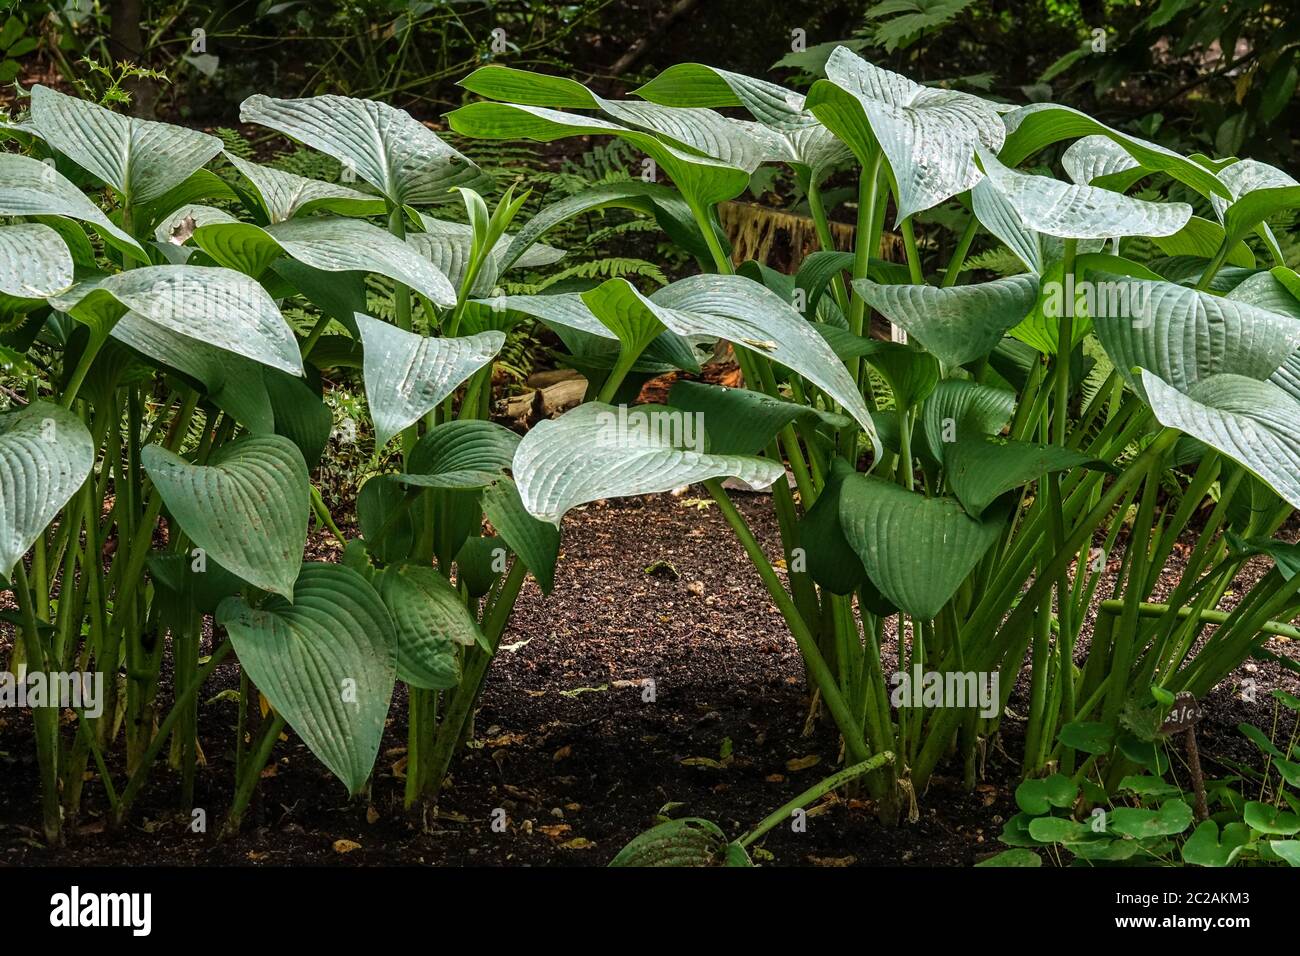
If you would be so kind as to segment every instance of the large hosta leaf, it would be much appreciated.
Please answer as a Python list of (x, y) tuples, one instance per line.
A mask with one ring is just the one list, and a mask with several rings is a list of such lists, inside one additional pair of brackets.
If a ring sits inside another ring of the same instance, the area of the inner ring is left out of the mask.
[[(1228, 294), (1226, 298), (1252, 305), (1270, 312), (1286, 315), (1300, 323), (1300, 302), (1291, 289), (1300, 292), (1300, 280), (1294, 272), (1283, 267), (1278, 267), (1270, 272), (1256, 273), (1242, 282)], [(1290, 354), (1282, 365), (1268, 379), (1276, 384), (1294, 398), (1300, 401), (1300, 349)]]
[(200, 384), (210, 400), (255, 434), (269, 434), (274, 428), (274, 417), (263, 375), (264, 370), (278, 374), (247, 358), (178, 333), (149, 321), (136, 313), (128, 312), (113, 326), (111, 337), (163, 365), (172, 368)]
[(885, 597), (910, 615), (923, 620), (935, 617), (997, 538), (1004, 523), (1004, 515), (998, 513), (979, 521), (969, 516), (955, 499), (928, 498), (889, 482), (868, 476), (856, 475), (845, 480), (840, 491), (840, 522), (846, 539), (860, 557), (867, 574)]
[(455, 588), (430, 566), (404, 564), (387, 567), (376, 579), (376, 586), (392, 617), (395, 629), (397, 677), (413, 687), (436, 690), (457, 686), (460, 680), (460, 667), (455, 645), (470, 646), (482, 641), (478, 626)]
[(1217, 195), (1211, 197), (1211, 203), (1231, 242), (1239, 241), (1258, 225), (1265, 240), (1276, 249), (1276, 241), (1264, 223), (1267, 218), (1279, 212), (1300, 206), (1300, 182), (1277, 168), (1258, 161), (1246, 159), (1232, 163), (1218, 171), (1218, 177), (1228, 188), (1232, 196), (1231, 201)]
[(547, 142), (571, 136), (612, 136), (621, 138), (647, 155), (670, 177), (684, 195), (704, 207), (736, 197), (749, 185), (749, 172), (742, 168), (669, 144), (651, 134), (599, 118), (538, 107), (509, 103), (479, 102), (470, 104), (448, 114), (448, 121), (454, 130), (468, 136), (487, 139), (528, 139), (540, 142)]
[(876, 433), (865, 404), (851, 377), (815, 327), (781, 297), (760, 284), (740, 276), (698, 275), (685, 278), (655, 292), (649, 299), (667, 328), (684, 336), (720, 337), (783, 365), (815, 384), (857, 421), (874, 443)]
[(1146, 170), (1115, 140), (1100, 134), (1091, 134), (1078, 140), (1069, 147), (1061, 157), (1062, 166), (1073, 182), (1079, 185), (1096, 185), (1122, 192), (1131, 184), (1146, 174)]
[(663, 138), (747, 172), (752, 172), (763, 162), (788, 156), (788, 146), (780, 136), (761, 125), (729, 118), (710, 109), (698, 107), (666, 106), (657, 103), (607, 99), (594, 94), (573, 80), (495, 65), (479, 68), (459, 83), (466, 88), (489, 98), (540, 107), (574, 107), (600, 110), (618, 122), (630, 127), (648, 130)]
[(1120, 146), (1146, 171), (1164, 173), (1190, 186), (1203, 196), (1229, 196), (1228, 189), (1212, 172), (1199, 164), (1168, 149), (1110, 128), (1076, 109), (1056, 103), (1037, 103), (1016, 109), (1004, 116), (1007, 132), (1005, 145), (1000, 154), (1002, 161), (1013, 168), (1046, 146), (1063, 140), (1098, 135), (1104, 136)]
[(939, 383), (922, 407), (921, 421), (927, 448), (936, 462), (943, 462), (945, 439), (956, 441), (965, 437), (997, 435), (1010, 421), (1015, 407), (1016, 394), (1009, 390), (958, 379), (948, 379)]
[(1092, 287), (1098, 290), (1091, 317), (1098, 337), (1118, 370), (1130, 385), (1136, 386), (1135, 367), (1145, 368), (1182, 392), (1200, 380), (1223, 371), (1261, 380), (1270, 376), (1300, 347), (1300, 320), (1240, 301), (1196, 291), (1176, 284), (1115, 277), (1097, 278)]
[[(564, 514), (573, 507), (596, 500), (660, 492), (711, 478), (734, 477), (753, 488), (765, 488), (784, 475), (784, 468), (774, 461), (737, 455), (713, 455), (674, 447), (664, 435), (670, 428), (650, 427), (656, 420), (648, 417), (643, 428), (630, 416), (638, 410), (623, 411), (627, 427), (620, 427), (620, 409), (594, 402), (580, 406), (554, 420), (540, 422), (523, 438), (514, 457), (513, 471), (524, 506), (533, 516), (558, 526)], [(670, 409), (645, 409), (641, 415), (683, 414)]]
[(1097, 239), (1121, 236), (1162, 236), (1174, 234), (1184, 227), (1192, 215), (1191, 207), (1183, 203), (1157, 203), (1133, 198), (1102, 188), (1061, 182), (1050, 177), (1024, 173), (1006, 166), (989, 150), (980, 149), (979, 159), (991, 187), (996, 189), (1017, 214), (1025, 228), (1065, 239)]
[(945, 288), (909, 285), (881, 285), (862, 278), (853, 285), (871, 307), (902, 329), (948, 366), (958, 366), (987, 355), (998, 343), (1006, 331), (1023, 320), (1033, 306), (1038, 294), (1038, 283), (1034, 276), (1022, 275), (970, 285)]
[(0, 416), (0, 576), (8, 578), (13, 568), (89, 475), (95, 456), (94, 442), (80, 418), (56, 405), (39, 401)]
[(974, 158), (978, 146), (994, 152), (1002, 147), (1005, 131), (997, 106), (971, 94), (922, 86), (898, 74), (874, 66), (843, 47), (837, 47), (826, 63), (826, 79), (812, 84), (806, 107), (854, 151), (865, 164), (878, 145), (889, 165), (897, 187), (897, 222), (972, 188), (982, 177)]
[(814, 425), (823, 422), (837, 428), (850, 424), (849, 418), (744, 388), (728, 388), (684, 380), (673, 385), (669, 399), (670, 406), (700, 415), (708, 441), (707, 451), (716, 454), (756, 454), (763, 450), (784, 427), (802, 419)]
[(188, 338), (226, 350), (297, 376), (303, 373), (297, 340), (270, 295), (250, 277), (229, 269), (183, 265), (143, 267), (79, 283), (63, 295), (50, 299), (50, 304), (91, 326), (93, 330), (105, 332), (128, 311), (151, 323)]
[[(452, 307), (456, 301), (456, 291), (443, 273), (404, 241), (368, 222), (334, 216), (296, 217), (265, 227), (234, 221), (197, 221), (192, 240), (220, 265), (258, 277), (268, 265), (282, 254), (321, 272), (373, 272), (403, 283), (441, 307)], [(169, 219), (173, 223), (190, 213), (182, 210)]]
[(0, 155), (0, 216), (61, 216), (89, 223), (109, 243), (142, 261), (148, 261), (143, 249), (131, 236), (115, 224), (71, 182), (60, 174), (52, 165), (22, 155), (5, 153)]
[(25, 300), (38, 300), (62, 292), (73, 283), (73, 260), (65, 242), (54, 229), (40, 223), (25, 223), (0, 227), (0, 299), (7, 297)]
[(1078, 451), (1057, 445), (1032, 443), (985, 436), (967, 434), (943, 446), (945, 471), (953, 492), (970, 515), (978, 518), (1001, 495), (1045, 474), (1082, 466), (1104, 467), (1101, 463)]
[(190, 128), (122, 115), (80, 98), (62, 94), (38, 84), (31, 89), (31, 118), (46, 142), (118, 192), (130, 202), (141, 203), (154, 199), (180, 184), (222, 150), (222, 140)]
[(1161, 423), (1199, 439), (1250, 470), (1294, 507), (1300, 507), (1300, 435), (1295, 425), (1300, 418), (1300, 403), (1275, 384), (1232, 374), (1222, 374), (1202, 379), (1186, 395), (1145, 369), (1141, 375), (1141, 385), (1156, 417)]
[(358, 313), (355, 318), (362, 335), (364, 354), (364, 378), (367, 398), (375, 427), (377, 445), (382, 446), (392, 437), (433, 409), (475, 372), (490, 362), (504, 343), (504, 333), (489, 331), (466, 337), (424, 337)]
[(554, 525), (536, 518), (525, 509), (517, 487), (513, 481), (503, 477), (485, 488), (480, 499), (484, 515), (500, 537), (533, 574), (544, 594), (550, 594), (554, 585), (554, 575), (560, 544), (560, 532)]
[(219, 607), (216, 622), (227, 629), (243, 669), (314, 754), (355, 794), (366, 784), (378, 753), (396, 676), (394, 624), (377, 591), (358, 571), (338, 564), (304, 563), (292, 592), (292, 604), (278, 597), (252, 608), (240, 598), (229, 598)]
[(300, 99), (277, 99), (258, 94), (241, 103), (240, 120), (267, 126), (330, 155), (381, 192), (392, 204), (421, 205), (449, 202), (454, 196), (450, 187), (473, 182), (482, 176), (478, 167), (403, 110), (376, 101), (329, 95)]
[(849, 158), (850, 152), (808, 109), (803, 95), (767, 81), (697, 63), (683, 63), (671, 67), (633, 93), (652, 102), (671, 107), (743, 107), (759, 122), (782, 138), (787, 162), (806, 168), (813, 181), (819, 181), (832, 166)]
[[(676, 190), (658, 183), (631, 180), (594, 186), (545, 206), (523, 226), (511, 241), (497, 267), (502, 271), (511, 268), (548, 231), (564, 221), (586, 213), (612, 207), (632, 209), (640, 213), (653, 216), (678, 245), (707, 258), (708, 252), (688, 204)], [(725, 237), (719, 234), (719, 240), (725, 246)]]
[(251, 183), (255, 195), (271, 224), (285, 221), (300, 213), (305, 214), (321, 208), (343, 215), (358, 216), (376, 215), (384, 211), (384, 200), (343, 185), (312, 179), (252, 162), (226, 152), (225, 157)]
[(484, 420), (466, 419), (441, 423), (428, 431), (416, 444), (407, 457), (405, 471), (396, 478), (405, 484), (428, 488), (449, 489), (478, 489), (499, 480), (510, 466), (520, 441), (519, 436), (503, 426)]
[(305, 545), (310, 498), (309, 476), (300, 451), (290, 439), (272, 435), (241, 438), (216, 450), (206, 466), (193, 465), (159, 445), (145, 446), (141, 461), (171, 514), (197, 547), (204, 549), (232, 573), (265, 590), (291, 598)]

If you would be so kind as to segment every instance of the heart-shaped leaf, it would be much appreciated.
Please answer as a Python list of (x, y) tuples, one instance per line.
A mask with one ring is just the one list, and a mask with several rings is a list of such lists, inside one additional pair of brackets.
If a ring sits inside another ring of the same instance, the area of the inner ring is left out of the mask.
[(365, 785), (377, 757), (396, 677), (396, 638), (390, 614), (373, 586), (359, 572), (340, 564), (304, 563), (292, 592), (293, 603), (275, 596), (258, 607), (250, 607), (240, 598), (229, 598), (219, 607), (215, 622), (228, 632), (243, 669), (314, 754), (356, 795)]
[(106, 333), (126, 312), (173, 333), (230, 352), (294, 375), (301, 375), (303, 371), (297, 340), (269, 293), (250, 277), (229, 269), (184, 265), (148, 266), (78, 283), (66, 293), (50, 299), (50, 304), (89, 325), (95, 333)]
[(0, 157), (0, 216), (61, 216), (89, 223), (109, 243), (140, 261), (147, 262), (148, 258), (141, 246), (130, 235), (115, 224), (70, 181), (61, 175), (53, 165), (14, 153), (2, 153)]
[(1015, 799), (1021, 810), (1028, 814), (1035, 815), (1047, 814), (1053, 808), (1065, 809), (1072, 806), (1078, 795), (1078, 787), (1070, 781), (1069, 777), (1059, 773), (1054, 773), (1044, 778), (1033, 778), (1022, 781), (1016, 788)]
[(1295, 427), (1300, 411), (1300, 404), (1275, 384), (1232, 374), (1219, 374), (1202, 379), (1185, 395), (1149, 371), (1143, 370), (1139, 381), (1156, 418), (1162, 423), (1199, 439), (1250, 470), (1295, 507), (1300, 507), (1300, 438)]
[(456, 304), (456, 291), (446, 277), (427, 259), (405, 242), (385, 230), (364, 221), (333, 216), (296, 217), (265, 227), (233, 221), (198, 224), (192, 240), (220, 265), (258, 277), (272, 261), (283, 254), (311, 268), (328, 273), (356, 271), (377, 273), (404, 284), (444, 309)]
[(1212, 867), (1227, 867), (1233, 862), (1250, 839), (1250, 830), (1244, 823), (1232, 822), (1225, 824), (1221, 835), (1219, 826), (1214, 820), (1206, 820), (1199, 824), (1181, 848), (1181, 855), (1184, 862), (1195, 866)]
[(1183, 392), (1204, 378), (1223, 372), (1259, 379), (1270, 377), (1300, 346), (1300, 319), (1240, 301), (1193, 290), (1176, 284), (1118, 277), (1095, 281), (1092, 287), (1101, 290), (1089, 311), (1099, 340), (1127, 383), (1136, 388), (1135, 367), (1147, 369)]
[(375, 582), (379, 593), (392, 616), (396, 637), (397, 677), (413, 687), (436, 690), (454, 687), (460, 682), (461, 670), (455, 645), (472, 646), (483, 641), (477, 624), (462, 600), (459, 592), (430, 566), (404, 564), (390, 566), (378, 575)]
[(517, 487), (513, 481), (503, 477), (485, 488), (481, 497), (482, 512), (499, 536), (533, 574), (544, 594), (550, 594), (554, 585), (554, 576), (560, 545), (560, 532), (554, 525), (536, 518), (525, 509)]
[(376, 433), (376, 444), (381, 447), (395, 435), (433, 409), (474, 373), (491, 362), (506, 340), (502, 332), (490, 331), (464, 337), (428, 337), (405, 331), (389, 324), (359, 313), (354, 317), (361, 333), (364, 351), (364, 378), (367, 398)]
[(195, 466), (159, 445), (147, 445), (142, 452), (142, 463), (169, 511), (192, 541), (233, 573), (257, 587), (291, 598), (305, 545), (310, 497), (308, 473), (300, 451), (288, 438), (271, 435), (240, 438), (214, 451), (209, 465)]
[(222, 150), (222, 140), (194, 129), (119, 114), (79, 97), (64, 95), (37, 83), (31, 90), (31, 120), (47, 143), (120, 193), (127, 202), (142, 203), (159, 197), (182, 182)]
[(871, 307), (901, 328), (949, 367), (962, 365), (989, 354), (1007, 330), (1018, 324), (1029, 312), (1038, 296), (1038, 282), (1034, 276), (1022, 275), (964, 286), (937, 288), (926, 285), (883, 285), (864, 279), (855, 282), (854, 287)]
[(565, 512), (578, 505), (605, 498), (655, 493), (711, 478), (734, 477), (753, 488), (764, 488), (785, 475), (783, 466), (770, 460), (734, 455), (712, 455), (675, 446), (667, 436), (676, 428), (678, 437), (685, 434), (680, 412), (672, 409), (620, 409), (594, 402), (581, 405), (556, 419), (540, 422), (523, 438), (514, 457), (513, 471), (524, 506), (531, 514), (558, 527)]
[(79, 417), (56, 405), (38, 401), (0, 416), (0, 575), (8, 579), (13, 568), (87, 478), (94, 463), (95, 449), (91, 436)]
[(919, 619), (933, 619), (1000, 535), (1006, 516), (999, 514), (981, 521), (970, 517), (955, 499), (928, 498), (881, 479), (856, 474), (845, 481), (841, 489), (840, 522), (846, 539), (858, 554), (869, 577), (885, 597), (908, 614)]
[(338, 159), (347, 169), (376, 188), (394, 205), (423, 205), (450, 202), (454, 197), (451, 187), (476, 181), (482, 176), (480, 169), (405, 111), (380, 102), (334, 95), (297, 99), (277, 99), (258, 94), (241, 103), (240, 121), (267, 126)]
[(1097, 187), (1067, 183), (1045, 176), (1024, 173), (1006, 166), (990, 151), (981, 149), (978, 158), (989, 183), (1016, 212), (1026, 229), (1065, 239), (1098, 239), (1122, 236), (1162, 236), (1174, 234), (1184, 227), (1192, 215), (1192, 208), (1185, 203), (1158, 203), (1137, 199)]
[(394, 479), (413, 486), (449, 490), (465, 490), (481, 488), (500, 479), (511, 464), (520, 441), (519, 437), (507, 428), (490, 421), (467, 419), (441, 423), (424, 434), (407, 456), (405, 472)]
[(54, 229), (40, 223), (26, 223), (0, 227), (0, 299), (39, 300), (62, 292), (73, 284), (73, 259), (65, 242)]
[(250, 183), (268, 221), (273, 224), (285, 221), (300, 213), (304, 214), (321, 209), (348, 216), (369, 216), (384, 213), (384, 202), (381, 198), (361, 192), (344, 185), (316, 180), (252, 162), (226, 152), (225, 157)]
[(807, 99), (807, 108), (866, 164), (877, 149), (884, 153), (897, 188), (897, 223), (970, 189), (983, 177), (973, 158), (980, 145), (995, 153), (1001, 148), (1006, 133), (996, 105), (970, 94), (924, 86), (869, 63), (842, 46), (836, 48), (826, 62), (826, 79), (814, 82)]

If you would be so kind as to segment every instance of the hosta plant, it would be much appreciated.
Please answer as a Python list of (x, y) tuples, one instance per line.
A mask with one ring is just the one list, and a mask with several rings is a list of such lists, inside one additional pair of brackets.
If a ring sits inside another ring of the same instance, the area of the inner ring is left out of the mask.
[[(895, 758), (867, 781), (886, 818), (915, 805), (941, 761), (956, 757), (970, 786), (1027, 657), (1032, 674), (1022, 758), (1025, 775), (1101, 768), (1113, 788), (1134, 768), (1122, 715), (1151, 686), (1203, 695), (1300, 609), (1299, 584), (1282, 561), (1228, 608), (1219, 605), (1250, 554), (1277, 555), (1273, 535), (1300, 500), (1300, 448), (1292, 438), (1300, 341), (1300, 277), (1284, 265), (1266, 219), (1300, 203), (1300, 187), (1284, 172), (1250, 160), (1177, 155), (1056, 103), (1021, 107), (915, 83), (838, 48), (807, 94), (702, 64), (675, 65), (623, 100), (604, 99), (570, 79), (487, 66), (462, 82), (482, 98), (449, 114), (451, 127), (469, 136), (544, 142), (571, 136), (615, 137), (643, 153), (658, 178), (630, 195), (593, 190), (585, 201), (638, 206), (699, 257), (704, 271), (646, 296), (621, 279), (582, 293), (508, 298), (500, 306), (607, 341), (599, 399), (531, 430), (514, 453), (513, 472), (526, 511), (556, 526), (579, 503), (703, 481), (748, 554), (801, 650), (817, 701), (838, 727), (850, 763), (888, 750)], [(806, 194), (823, 246), (792, 276), (730, 258), (716, 207), (738, 196), (762, 163), (788, 163)], [(679, 381), (664, 407), (621, 409), (649, 373), (687, 364), (685, 344), (711, 348), (729, 342), (744, 375), (743, 389)], [(767, 554), (722, 484), (726, 476), (771, 489), (783, 553)], [(821, 187), (839, 169), (858, 179), (853, 251), (834, 250)], [(944, 203), (960, 229), (951, 259), (936, 262), (916, 233), (916, 217)], [(1180, 534), (1198, 534), (1167, 602), (1148, 601)], [(1017, 267), (993, 280), (966, 264), (977, 240)], [(900, 232), (906, 263), (881, 262), (879, 239), (887, 226)], [(1133, 195), (1174, 182), (1196, 205)], [(872, 316), (893, 325), (892, 342), (872, 333)], [(1089, 610), (1104, 598), (1097, 628), (1084, 632)], [(691, 421), (702, 421), (703, 441), (690, 441)]]
[[(520, 439), (487, 419), (494, 356), (502, 345), (504, 313), (469, 306), (511, 266), (554, 263), (561, 252), (507, 231), (522, 203), (512, 190), (489, 212), (476, 166), (407, 114), (381, 103), (328, 96), (302, 100), (248, 99), (242, 117), (329, 154), (343, 164), (345, 183), (311, 180), (223, 153), (221, 140), (191, 129), (139, 120), (37, 85), (26, 118), (5, 128), (14, 148), (0, 157), (0, 297), (5, 368), (25, 393), (0, 422), (0, 570), (18, 608), (5, 616), (20, 634), (8, 670), (33, 673), (92, 672), (103, 676), (103, 699), (65, 727), (53, 702), (34, 708), (45, 834), (54, 841), (80, 806), (85, 771), (93, 759), (115, 821), (123, 820), (161, 758), (180, 770), (182, 804), (193, 806), (198, 760), (197, 711), (207, 680), (225, 660), (240, 663), (234, 799), (226, 826), (235, 828), (286, 725), (354, 795), (367, 786), (398, 681), (410, 698), (405, 797), (412, 807), (435, 794), (469, 725), (484, 675), (529, 570), (550, 590), (559, 533), (527, 513), (508, 471)], [(336, 373), (361, 375), (378, 444), (400, 448), (400, 467), (359, 489), (359, 538), (346, 539), (312, 481), (333, 426), (321, 380)], [(312, 524), (337, 540), (338, 561), (303, 560)], [(381, 289), (391, 321), (369, 314), (367, 289)], [(431, 208), (454, 203), (467, 217), (438, 218)], [(202, 653), (205, 619), (215, 624), (216, 645)]]

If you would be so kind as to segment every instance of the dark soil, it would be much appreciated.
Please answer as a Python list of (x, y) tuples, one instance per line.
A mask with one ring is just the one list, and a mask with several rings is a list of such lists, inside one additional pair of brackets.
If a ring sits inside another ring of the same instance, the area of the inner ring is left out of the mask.
[[(178, 778), (161, 765), (122, 833), (106, 829), (98, 780), (88, 779), (83, 817), (63, 850), (41, 845), (30, 720), (17, 712), (0, 717), (0, 865), (77, 864), (382, 864), (601, 865), (661, 815), (706, 817), (735, 837), (837, 767), (838, 737), (830, 725), (807, 720), (809, 696), (797, 647), (746, 558), (703, 492), (694, 487), (679, 497), (666, 495), (594, 504), (569, 515), (555, 591), (545, 599), (530, 580), (493, 666), (471, 747), (456, 763), (438, 813), (421, 832), (401, 810), (406, 701), (400, 687), (368, 800), (348, 801), (341, 786), (291, 733), (279, 745), (241, 835), (221, 843), (189, 830), (190, 816), (177, 814)], [(760, 844), (759, 861), (784, 865), (967, 865), (1000, 848), (996, 836), (1014, 807), (1017, 767), (995, 740), (982, 779), (973, 794), (941, 770), (919, 801), (919, 822), (885, 828), (866, 799), (832, 794), (809, 812), (806, 833), (779, 826)], [(1297, 691), (1295, 677), (1272, 664), (1252, 663), (1209, 695), (1199, 732), (1209, 775), (1221, 771), (1220, 759), (1251, 761), (1254, 749), (1234, 728), (1243, 719), (1269, 726), (1273, 686)], [(235, 703), (215, 696), (238, 682), (236, 665), (219, 668), (199, 714), (207, 766), (200, 770), (196, 800), (215, 834), (229, 805)], [(758, 495), (735, 496), (769, 553), (778, 552), (769, 499)], [(1022, 731), (1028, 687), (1027, 672), (1019, 681), (1002, 728), (1010, 751)], [(1260, 685), (1256, 704), (1243, 701), (1236, 684), (1248, 675)], [(1300, 657), (1298, 646), (1279, 638), (1268, 645), (1272, 651)], [(503, 833), (492, 828), (501, 811), (508, 822)]]

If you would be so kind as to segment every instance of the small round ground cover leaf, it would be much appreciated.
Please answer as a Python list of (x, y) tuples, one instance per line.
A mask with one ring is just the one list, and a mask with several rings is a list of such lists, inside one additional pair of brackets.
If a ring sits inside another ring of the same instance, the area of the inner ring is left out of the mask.
[(975, 864), (977, 867), (996, 868), (1006, 867), (1023, 868), (1034, 868), (1042, 866), (1042, 859), (1035, 851), (1025, 848), (1015, 848), (1001, 852), (994, 856)]
[(1064, 774), (1054, 773), (1045, 778), (1024, 780), (1017, 788), (1015, 794), (1016, 804), (1026, 813), (1039, 815), (1048, 813), (1052, 807), (1061, 808), (1072, 806), (1078, 794), (1078, 788)]
[(310, 500), (310, 486), (306, 465), (296, 444), (282, 436), (249, 436), (219, 448), (204, 466), (193, 465), (159, 445), (145, 446), (141, 461), (171, 514), (195, 544), (249, 584), (291, 598), (305, 546)]
[(1191, 808), (1182, 799), (1172, 799), (1163, 804), (1159, 810), (1124, 807), (1117, 808), (1110, 813), (1109, 829), (1115, 833), (1140, 839), (1174, 835), (1182, 832), (1191, 824), (1193, 817)]
[(1182, 846), (1181, 853), (1184, 862), (1195, 866), (1212, 867), (1227, 867), (1234, 861), (1240, 850), (1250, 839), (1250, 829), (1244, 823), (1232, 822), (1225, 824), (1221, 833), (1218, 823), (1212, 820), (1206, 820), (1199, 824), (1193, 833)]
[(293, 590), (293, 604), (277, 596), (254, 608), (239, 598), (228, 598), (218, 609), (216, 622), (227, 630), (242, 665), (253, 682), (309, 748), (355, 795), (366, 783), (378, 753), (396, 677), (396, 637), (391, 617), (376, 589), (359, 572), (340, 564), (304, 563)]

